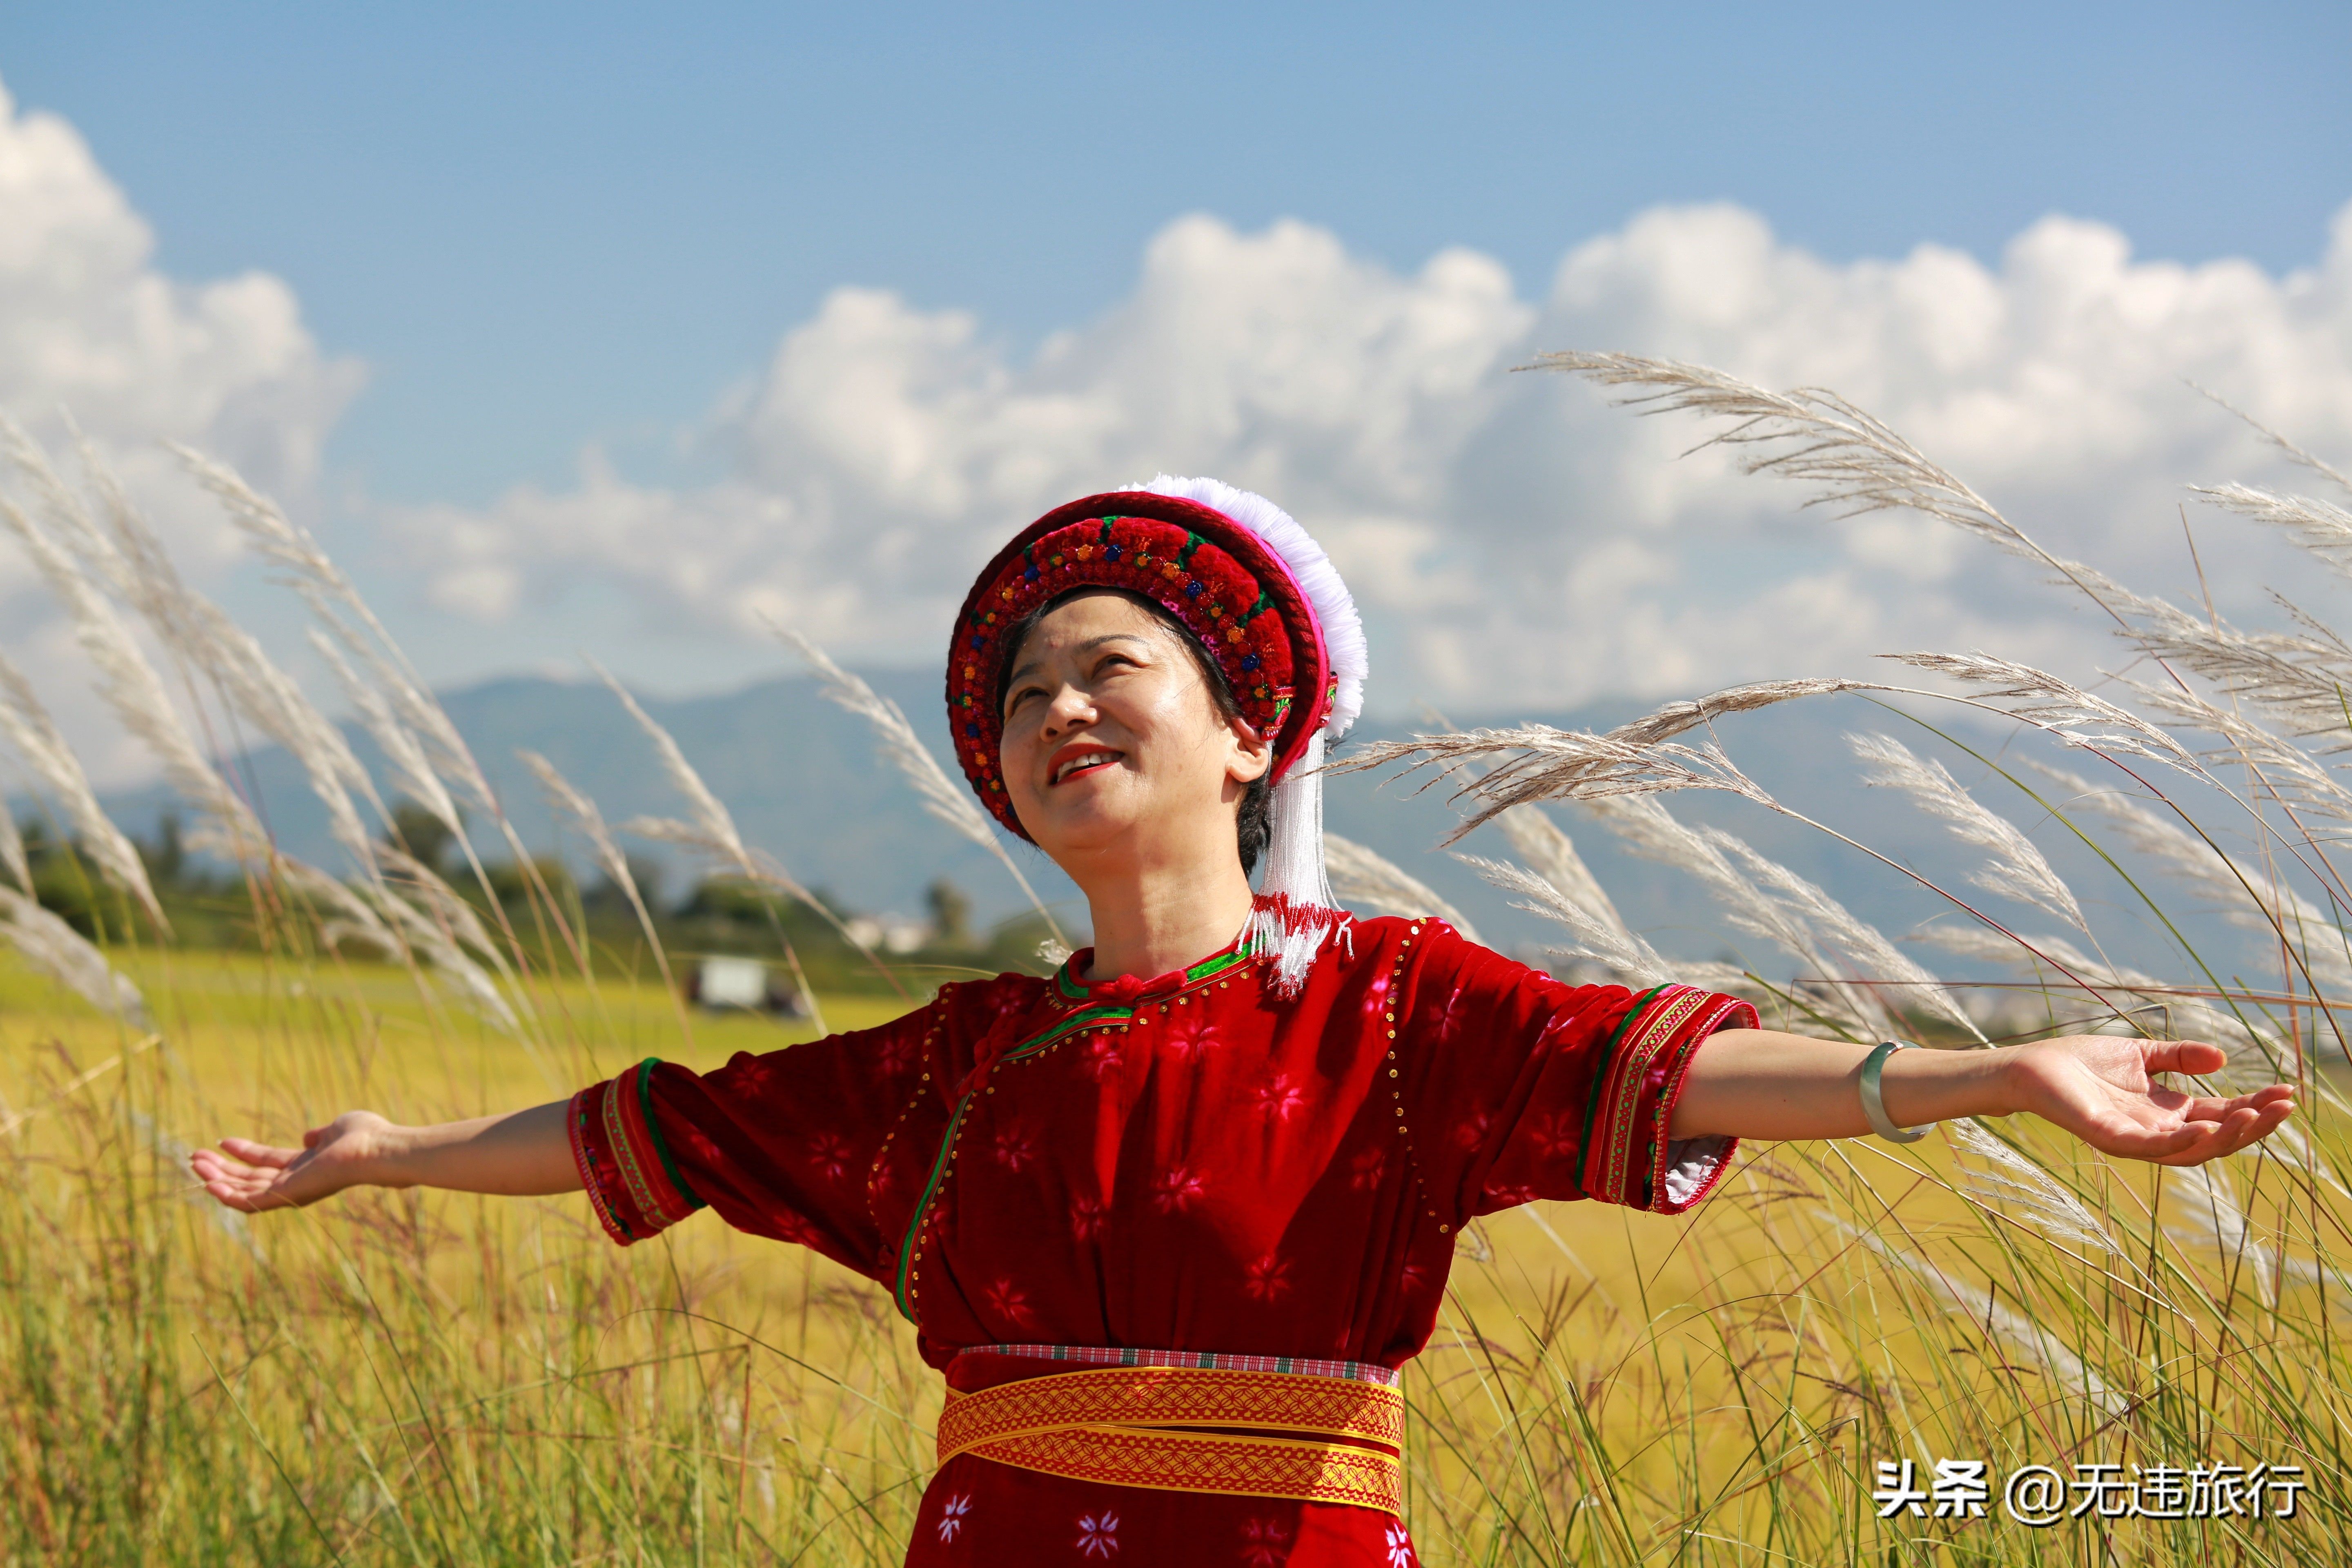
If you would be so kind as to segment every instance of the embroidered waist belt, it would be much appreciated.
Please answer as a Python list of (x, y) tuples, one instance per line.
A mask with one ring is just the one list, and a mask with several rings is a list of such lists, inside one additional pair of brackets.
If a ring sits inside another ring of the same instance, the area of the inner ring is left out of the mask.
[(1396, 1387), (1353, 1378), (1194, 1365), (1134, 1365), (1067, 1373), (1007, 1383), (969, 1394), (950, 1391), (937, 1430), (940, 1463), (963, 1454), (1071, 1479), (1153, 1489), (1336, 1502), (1399, 1513), (1402, 1500), (1402, 1399)]

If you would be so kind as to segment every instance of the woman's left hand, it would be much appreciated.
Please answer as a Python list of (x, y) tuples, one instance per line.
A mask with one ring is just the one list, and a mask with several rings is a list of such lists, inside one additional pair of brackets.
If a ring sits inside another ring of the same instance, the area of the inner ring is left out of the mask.
[(2039, 1115), (2105, 1152), (2170, 1165), (2194, 1165), (2242, 1148), (2281, 1126), (2294, 1110), (2294, 1088), (2279, 1083), (2228, 1099), (2190, 1095), (2155, 1081), (2155, 1073), (2208, 1074), (2221, 1069), (2228, 1059), (2219, 1047), (2200, 1042), (2140, 1040), (2105, 1035), (2059, 1037), (2016, 1047), (2004, 1070), (2014, 1108)]

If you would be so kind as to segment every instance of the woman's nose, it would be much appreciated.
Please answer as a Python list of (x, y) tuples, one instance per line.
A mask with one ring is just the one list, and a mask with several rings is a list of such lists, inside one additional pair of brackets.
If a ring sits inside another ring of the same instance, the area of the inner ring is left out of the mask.
[(1047, 712), (1045, 732), (1049, 738), (1056, 738), (1073, 729), (1093, 722), (1097, 716), (1094, 707), (1087, 694), (1073, 686), (1065, 686), (1053, 699)]

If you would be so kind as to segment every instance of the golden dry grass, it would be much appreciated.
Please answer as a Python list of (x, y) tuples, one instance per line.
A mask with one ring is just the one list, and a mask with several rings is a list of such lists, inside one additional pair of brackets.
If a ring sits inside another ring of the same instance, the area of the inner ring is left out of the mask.
[[(125, 962), (155, 1003), (162, 1039), (137, 1037), (11, 968), (0, 981), (0, 1077), (13, 1176), (0, 1207), (0, 1447), (9, 1472), (0, 1547), (14, 1562), (895, 1563), (925, 1476), (938, 1389), (882, 1291), (806, 1253), (736, 1235), (708, 1215), (626, 1252), (605, 1242), (583, 1201), (374, 1192), (248, 1223), (215, 1210), (178, 1168), (180, 1147), (233, 1128), (280, 1138), (358, 1103), (402, 1119), (445, 1118), (537, 1101), (650, 1053), (705, 1065), (793, 1037), (767, 1021), (696, 1016), (689, 1047), (667, 995), (608, 984), (538, 985), (546, 1044), (532, 1048), (423, 1001), (403, 971), (181, 953)], [(1920, 1562), (1926, 1541), (1977, 1561), (2284, 1562), (2338, 1556), (2336, 1283), (2266, 1279), (2253, 1259), (2167, 1235), (2158, 1178), (2041, 1151), (2101, 1215), (2122, 1255), (2076, 1257), (1949, 1189), (1949, 1157), (1863, 1143), (1754, 1150), (1728, 1188), (1687, 1221), (1552, 1204), (1487, 1219), (1467, 1241), (1440, 1334), (1410, 1375), (1412, 1522), (1428, 1563)], [(2020, 1463), (2302, 1462), (2315, 1487), (2301, 1520), (2190, 1524), (2129, 1520), (2030, 1531), (2000, 1518), (1878, 1521), (1867, 1498), (1876, 1460), (1983, 1458), (1997, 1478)], [(2252, 1224), (2279, 1260), (2324, 1254), (2340, 1238), (2340, 1197), (2260, 1165)], [(1984, 1320), (1986, 1282), (2048, 1339)], [(828, 997), (835, 1027), (878, 1020), (890, 1005)], [(1973, 1319), (1909, 1265), (1975, 1292)]]

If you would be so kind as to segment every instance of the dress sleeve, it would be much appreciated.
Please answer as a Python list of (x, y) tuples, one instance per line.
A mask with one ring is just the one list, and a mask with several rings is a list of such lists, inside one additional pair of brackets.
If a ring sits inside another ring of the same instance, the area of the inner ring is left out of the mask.
[(1668, 1140), (1666, 1131), (1695, 1052), (1718, 1028), (1758, 1026), (1754, 1007), (1739, 998), (1673, 984), (1636, 992), (1617, 984), (1572, 986), (1466, 941), (1444, 923), (1431, 919), (1411, 941), (1422, 951), (1397, 966), (1407, 1023), (1401, 1029), (1412, 1150), (1434, 1204), (1452, 1224), (1536, 1199), (1597, 1199), (1663, 1214), (1681, 1214), (1718, 1183), (1738, 1143), (1730, 1138)]
[(929, 1089), (927, 1050), (936, 1036), (936, 1002), (892, 1023), (760, 1054), (740, 1053), (709, 1074), (652, 1058), (573, 1096), (567, 1118), (571, 1149), (592, 1205), (607, 1232), (623, 1246), (647, 1238), (707, 1205), (741, 1231), (808, 1246), (863, 1274), (873, 1275), (884, 1252), (872, 1189), (893, 1136)]

